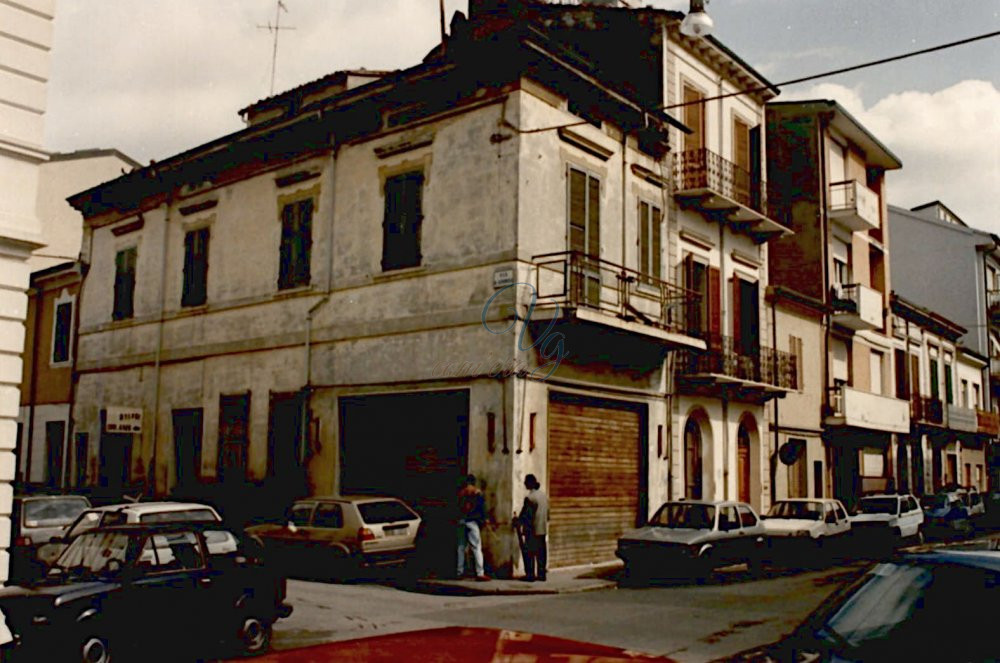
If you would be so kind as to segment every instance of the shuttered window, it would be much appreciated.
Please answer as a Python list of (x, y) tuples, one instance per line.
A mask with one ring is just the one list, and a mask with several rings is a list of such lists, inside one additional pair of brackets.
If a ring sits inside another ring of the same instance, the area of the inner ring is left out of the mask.
[(310, 281), (310, 256), (312, 240), (312, 230), (313, 200), (310, 198), (283, 205), (281, 219), (282, 224), (279, 260), (280, 260), (278, 289), (286, 289), (308, 285)]
[(645, 202), (640, 202), (639, 213), (639, 273), (658, 279), (662, 278), (661, 267), (661, 235), (662, 213), (659, 207)]
[(570, 168), (569, 177), (569, 204), (570, 250), (580, 252), (593, 257), (600, 257), (600, 181), (597, 177), (576, 168)]
[(382, 267), (383, 271), (420, 266), (422, 258), (421, 251), (422, 204), (424, 177), (422, 171), (414, 171), (388, 178), (385, 183), (385, 208), (383, 224), (383, 246)]
[(704, 140), (704, 110), (703, 95), (697, 90), (685, 84), (683, 91), (684, 113), (684, 124), (692, 130), (692, 134), (685, 134), (683, 138), (684, 151), (699, 150), (705, 147)]
[(184, 245), (184, 268), (181, 306), (198, 306), (206, 303), (207, 286), (209, 229), (207, 227), (190, 231), (185, 234)]
[(52, 343), (52, 363), (61, 363), (70, 360), (70, 353), (72, 332), (73, 302), (58, 302), (55, 308), (53, 336)]
[(115, 261), (114, 302), (112, 316), (114, 320), (122, 320), (132, 318), (134, 314), (134, 294), (136, 282), (137, 247), (131, 247), (117, 252)]

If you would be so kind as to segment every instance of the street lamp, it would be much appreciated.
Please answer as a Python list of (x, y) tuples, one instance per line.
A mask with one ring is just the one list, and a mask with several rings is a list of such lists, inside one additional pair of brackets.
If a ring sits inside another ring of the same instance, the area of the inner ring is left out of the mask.
[(709, 0), (690, 0), (690, 10), (683, 20), (680, 26), (680, 32), (685, 35), (693, 37), (703, 37), (707, 36), (712, 32), (714, 25), (713, 20), (709, 17), (705, 11), (705, 6)]

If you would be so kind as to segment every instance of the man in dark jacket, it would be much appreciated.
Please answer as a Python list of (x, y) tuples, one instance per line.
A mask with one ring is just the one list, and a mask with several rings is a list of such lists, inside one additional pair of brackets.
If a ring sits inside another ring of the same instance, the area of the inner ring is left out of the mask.
[(457, 526), (458, 555), (457, 560), (457, 574), (460, 579), (464, 575), (465, 567), (465, 559), (467, 550), (471, 550), (475, 564), (476, 580), (483, 581), (488, 581), (489, 577), (485, 576), (481, 538), (481, 528), (486, 519), (485, 500), (482, 492), (477, 485), (475, 475), (469, 474), (458, 492), (457, 498), (459, 514)]
[(521, 533), (522, 555), (525, 567), (525, 581), (546, 581), (547, 551), (548, 498), (534, 474), (528, 474), (523, 482), (528, 491), (516, 521)]

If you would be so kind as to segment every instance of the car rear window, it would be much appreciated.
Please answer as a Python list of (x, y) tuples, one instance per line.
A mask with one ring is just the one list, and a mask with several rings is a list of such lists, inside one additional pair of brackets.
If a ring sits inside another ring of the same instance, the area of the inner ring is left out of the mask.
[(212, 510), (205, 508), (199, 509), (188, 509), (184, 510), (142, 514), (139, 520), (143, 523), (197, 522), (218, 522), (218, 519)]
[(68, 525), (90, 506), (84, 498), (70, 497), (62, 499), (26, 500), (23, 506), (23, 523), (25, 527), (52, 527)]
[(895, 497), (889, 497), (887, 498), (862, 498), (860, 501), (860, 512), (867, 514), (885, 514), (894, 515), (898, 514), (899, 508), (899, 500)]
[(410, 521), (417, 520), (418, 516), (403, 504), (396, 501), (381, 501), (379, 502), (370, 502), (362, 503), (357, 505), (363, 521), (368, 524), (377, 524), (401, 521)]

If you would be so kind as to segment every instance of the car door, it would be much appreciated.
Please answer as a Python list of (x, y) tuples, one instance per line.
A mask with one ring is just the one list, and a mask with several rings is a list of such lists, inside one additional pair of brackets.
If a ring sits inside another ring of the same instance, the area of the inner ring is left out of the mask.
[(848, 533), (851, 527), (849, 516), (841, 502), (835, 501), (833, 504), (836, 517), (836, 523), (833, 527), (833, 531), (835, 535), (840, 535)]
[(906, 538), (916, 535), (923, 518), (923, 514), (913, 498), (906, 496), (900, 498), (900, 523), (899, 527), (902, 537)]
[(762, 554), (763, 534), (759, 532), (759, 521), (756, 515), (748, 505), (740, 504), (736, 507), (741, 527), (739, 541), (741, 560), (749, 560)]
[(720, 507), (718, 520), (719, 538), (715, 541), (716, 557), (721, 561), (732, 563), (743, 559), (745, 555), (746, 542), (743, 538), (738, 515), (735, 506), (730, 505)]
[(269, 543), (275, 546), (277, 553), (295, 555), (305, 547), (308, 541), (309, 531), (314, 510), (316, 506), (315, 502), (296, 502), (289, 510), (283, 523), (268, 531), (266, 537)]

